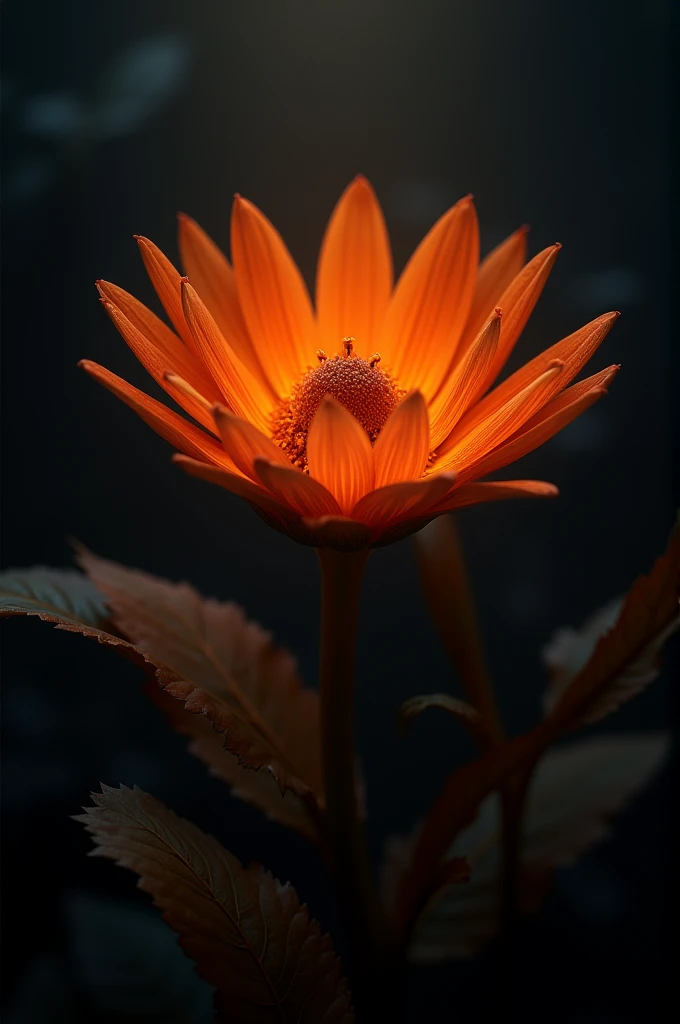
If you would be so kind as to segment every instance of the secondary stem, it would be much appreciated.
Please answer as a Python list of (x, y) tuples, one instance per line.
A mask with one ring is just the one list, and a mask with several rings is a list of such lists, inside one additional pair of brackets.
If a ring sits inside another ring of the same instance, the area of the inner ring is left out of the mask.
[[(354, 966), (354, 994), (358, 1003), (373, 1003), (374, 1013), (385, 994), (384, 985), (392, 958), (392, 942), (388, 925), (374, 886), (356, 795), (354, 727), (354, 667), (360, 591), (367, 552), (346, 553), (323, 549), (318, 551), (321, 567), (322, 603), (320, 677), (321, 707), (322, 755), (329, 843), (339, 898), (344, 912)], [(373, 989), (372, 999), (367, 994)]]

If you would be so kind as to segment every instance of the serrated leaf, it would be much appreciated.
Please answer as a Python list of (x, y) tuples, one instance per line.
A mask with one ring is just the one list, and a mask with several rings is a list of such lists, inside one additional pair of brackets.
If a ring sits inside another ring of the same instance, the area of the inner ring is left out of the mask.
[(172, 584), (81, 552), (95, 578), (91, 581), (78, 572), (39, 568), (0, 572), (0, 616), (35, 615), (63, 629), (81, 633), (113, 648), (152, 674), (153, 682), (146, 688), (151, 698), (163, 709), (174, 728), (191, 738), (190, 750), (202, 759), (213, 773), (231, 785), (235, 795), (256, 805), (272, 818), (312, 839), (318, 838), (316, 823), (323, 802), (317, 693), (301, 686), (293, 659), (255, 623), (248, 622), (238, 606), (203, 599), (188, 584)]
[[(537, 910), (547, 890), (554, 867), (568, 864), (608, 835), (608, 822), (654, 777), (668, 752), (669, 740), (663, 733), (588, 739), (551, 751), (541, 761), (531, 782), (524, 819), (519, 909), (526, 913)], [(464, 857), (470, 862), (471, 876), (467, 886), (447, 886), (435, 894), (416, 924), (410, 952), (413, 962), (432, 963), (473, 954), (498, 931), (501, 817), (498, 797), (494, 794), (484, 801), (474, 822), (459, 835), (449, 852), (451, 857)], [(383, 876), (386, 899), (392, 900), (410, 859), (415, 838), (395, 838), (389, 844)]]
[[(193, 748), (217, 775), (230, 781), (237, 777), (238, 765), (207, 739), (208, 734), (200, 718), (205, 717), (226, 742), (228, 748), (246, 768), (269, 770), (278, 784), (279, 798), (263, 772), (260, 780), (236, 781), (240, 793), (256, 797), (253, 801), (279, 820), (301, 819), (301, 805), (284, 807), (282, 794), (287, 790), (305, 799), (312, 815), (323, 797), (318, 693), (302, 686), (295, 661), (287, 651), (274, 645), (269, 634), (254, 622), (249, 622), (238, 605), (204, 598), (187, 583), (174, 583), (109, 562), (81, 549), (78, 559), (95, 586), (106, 596), (112, 622), (129, 639), (169, 668), (169, 674), (161, 670), (157, 676), (165, 693), (179, 701), (190, 714), (180, 718), (170, 712), (171, 723), (195, 740)], [(309, 817), (306, 813), (306, 831), (310, 831)]]
[(680, 526), (676, 526), (671, 536), (666, 552), (658, 559), (648, 576), (639, 576), (627, 595), (615, 624), (597, 643), (590, 659), (551, 703), (549, 717), (564, 730), (594, 722), (611, 713), (646, 687), (658, 674), (660, 652), (665, 642), (680, 625)]
[(83, 574), (74, 570), (59, 570), (39, 566), (28, 569), (11, 569), (0, 572), (0, 615), (33, 614), (45, 619), (53, 615), (61, 621), (96, 627), (105, 620), (107, 615), (105, 598)]
[(0, 618), (19, 616), (34, 616), (55, 624), (57, 629), (80, 633), (105, 645), (113, 647), (137, 664), (157, 666), (145, 653), (123, 638), (110, 631), (105, 597), (80, 572), (40, 567), (25, 569), (13, 569), (0, 572)]
[(478, 711), (468, 702), (445, 693), (435, 693), (423, 695), (417, 695), (403, 702), (399, 709), (398, 716), (403, 731), (405, 731), (422, 712), (431, 708), (437, 708), (445, 711), (458, 720), (472, 735), (481, 746), (487, 746), (489, 742), (482, 717)]
[(84, 823), (96, 842), (95, 855), (107, 857), (139, 874), (139, 886), (151, 895), (169, 925), (178, 932), (180, 945), (196, 963), (199, 974), (216, 988), (216, 1022), (238, 1021), (242, 1024), (265, 1024), (269, 1021), (302, 1024), (350, 1024), (354, 1019), (351, 1000), (330, 940), (300, 904), (290, 884), (283, 885), (256, 863), (246, 869), (217, 841), (139, 789), (102, 787), (102, 794), (91, 794), (95, 804), (75, 819)]

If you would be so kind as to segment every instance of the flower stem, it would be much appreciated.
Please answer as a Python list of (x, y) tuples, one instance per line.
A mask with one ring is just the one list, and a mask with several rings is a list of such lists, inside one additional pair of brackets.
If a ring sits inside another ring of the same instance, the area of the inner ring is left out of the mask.
[(352, 951), (354, 998), (365, 1014), (384, 1008), (386, 979), (393, 961), (393, 939), (374, 885), (357, 801), (356, 762), (354, 739), (354, 663), (361, 583), (368, 552), (341, 552), (321, 548), (318, 552), (321, 568), (322, 597), (320, 674), (322, 753), (328, 835), (339, 900), (344, 912), (348, 939)]

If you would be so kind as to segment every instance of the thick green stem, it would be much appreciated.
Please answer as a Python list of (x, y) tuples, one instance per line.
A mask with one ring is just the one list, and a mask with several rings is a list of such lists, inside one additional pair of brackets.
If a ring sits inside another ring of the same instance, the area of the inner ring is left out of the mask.
[(389, 995), (387, 978), (393, 964), (394, 950), (393, 938), (374, 886), (357, 799), (354, 729), (354, 668), (360, 592), (367, 552), (349, 553), (323, 549), (318, 552), (321, 566), (322, 604), (320, 674), (322, 753), (328, 835), (332, 864), (340, 902), (345, 916), (347, 935), (352, 951), (354, 997), (364, 1013), (377, 1011)]

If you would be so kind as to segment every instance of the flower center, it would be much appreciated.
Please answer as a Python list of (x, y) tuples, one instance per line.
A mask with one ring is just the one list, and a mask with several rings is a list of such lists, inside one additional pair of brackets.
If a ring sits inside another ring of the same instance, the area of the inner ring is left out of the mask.
[(379, 367), (380, 355), (375, 353), (368, 361), (354, 354), (354, 338), (344, 338), (342, 344), (342, 352), (329, 358), (322, 350), (317, 351), (318, 366), (310, 369), (293, 388), (290, 398), (281, 403), (274, 415), (272, 440), (287, 453), (292, 463), (307, 470), (306, 447), (308, 430), (324, 396), (329, 394), (342, 404), (360, 423), (373, 444), (390, 415), (406, 393), (398, 388), (391, 376)]

